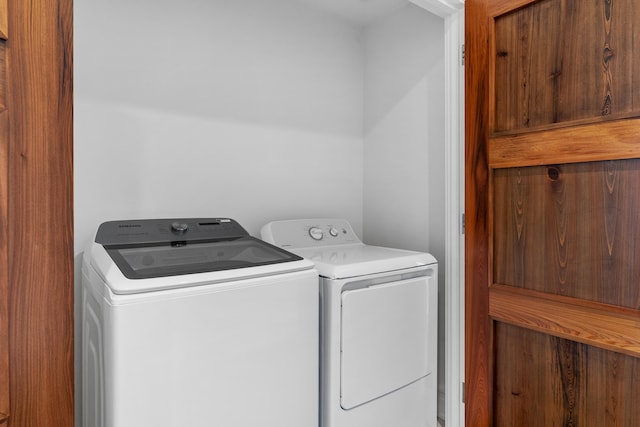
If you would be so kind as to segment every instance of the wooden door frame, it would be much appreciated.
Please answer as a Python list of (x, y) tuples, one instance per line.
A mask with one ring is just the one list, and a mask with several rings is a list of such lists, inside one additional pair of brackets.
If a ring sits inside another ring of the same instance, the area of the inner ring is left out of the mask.
[[(9, 360), (8, 297), (9, 285), (8, 252), (9, 248), (8, 237), (8, 197), (9, 159), (8, 128), (6, 106), (6, 85), (2, 85), (2, 90), (0, 94), (0, 216), (0, 424), (6, 422), (10, 413)], [(3, 76), (0, 81), (6, 81), (6, 43), (8, 28), (7, 0), (0, 0), (0, 37), (2, 45), (2, 50), (0, 64), (0, 75)]]
[(465, 358), (467, 362), (465, 372), (465, 413), (466, 425), (481, 427), (492, 425), (493, 384), (492, 375), (492, 332), (489, 319), (489, 198), (490, 172), (488, 164), (489, 99), (491, 95), (489, 86), (489, 43), (488, 0), (476, 0), (465, 5), (465, 62), (465, 205), (466, 211), (465, 226)]
[(461, 9), (445, 18), (445, 89), (446, 131), (445, 142), (446, 146), (445, 173), (445, 228), (446, 232), (445, 305), (445, 357), (446, 361), (445, 372), (446, 393), (445, 398), (445, 425), (462, 426), (465, 422), (464, 392), (465, 372), (465, 329), (464, 320), (465, 316), (464, 241), (464, 142), (465, 138), (464, 121), (464, 10)]
[(6, 258), (0, 259), (0, 268), (7, 276), (6, 297), (7, 307), (10, 412), (7, 427), (72, 427), (74, 423), (73, 304), (73, 89), (73, 0), (34, 0), (8, 3), (8, 29), (6, 47), (7, 78), (2, 80), (2, 109), (0, 125), (5, 166), (1, 179), (8, 183), (6, 194), (0, 191), (0, 218), (7, 233), (0, 233), (0, 244), (6, 252)]

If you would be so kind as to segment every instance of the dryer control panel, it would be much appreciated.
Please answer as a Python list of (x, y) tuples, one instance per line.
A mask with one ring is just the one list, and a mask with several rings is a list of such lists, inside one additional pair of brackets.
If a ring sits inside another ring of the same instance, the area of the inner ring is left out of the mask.
[(261, 230), (261, 238), (266, 241), (283, 248), (299, 248), (356, 244), (362, 243), (353, 230), (350, 224), (346, 219), (317, 218), (315, 219), (291, 220), (269, 222)]

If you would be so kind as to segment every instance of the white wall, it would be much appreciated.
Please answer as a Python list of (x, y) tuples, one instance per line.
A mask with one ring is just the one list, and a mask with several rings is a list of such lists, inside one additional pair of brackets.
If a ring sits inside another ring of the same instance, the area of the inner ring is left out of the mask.
[(320, 215), (348, 217), (360, 232), (362, 217), (362, 48), (358, 29), (290, 0), (245, 0), (239, 1), (205, 0), (166, 1), (148, 0), (114, 0), (75, 3), (75, 152), (76, 254), (83, 250), (100, 221), (122, 218), (189, 216), (227, 216), (235, 218), (253, 234), (268, 220)]
[[(444, 393), (444, 329), (445, 195), (444, 54), (444, 20), (414, 5), (410, 4), (366, 28), (364, 35), (365, 55), (365, 101), (364, 116), (365, 122), (364, 169), (364, 241), (369, 244), (402, 248), (432, 253), (439, 260), (439, 305), (438, 386), (440, 394)], [(440, 416), (445, 408), (439, 407)]]

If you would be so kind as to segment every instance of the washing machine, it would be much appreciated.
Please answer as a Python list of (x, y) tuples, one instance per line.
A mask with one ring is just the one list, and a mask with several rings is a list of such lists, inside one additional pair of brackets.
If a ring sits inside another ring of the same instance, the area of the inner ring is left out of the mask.
[(82, 401), (84, 427), (201, 427), (222, 426), (245, 427), (318, 427), (318, 308), (319, 304), (318, 273), (310, 261), (250, 236), (236, 221), (228, 218), (111, 221), (100, 225), (93, 241), (85, 253), (82, 268)]
[(314, 262), (320, 274), (321, 310), (321, 404), (321, 427), (437, 427), (437, 261), (429, 254), (363, 244), (345, 219), (305, 219), (270, 222), (261, 229), (262, 239)]

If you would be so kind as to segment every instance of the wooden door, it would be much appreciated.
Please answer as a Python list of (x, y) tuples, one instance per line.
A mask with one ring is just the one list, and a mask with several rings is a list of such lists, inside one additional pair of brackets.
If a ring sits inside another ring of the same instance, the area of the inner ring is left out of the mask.
[(466, 0), (466, 12), (466, 384), (466, 422), (468, 426), (634, 426), (640, 424), (640, 177), (640, 5), (634, 0)]
[(73, 272), (72, 63), (72, 0), (0, 1), (0, 425), (12, 427), (73, 427)]

